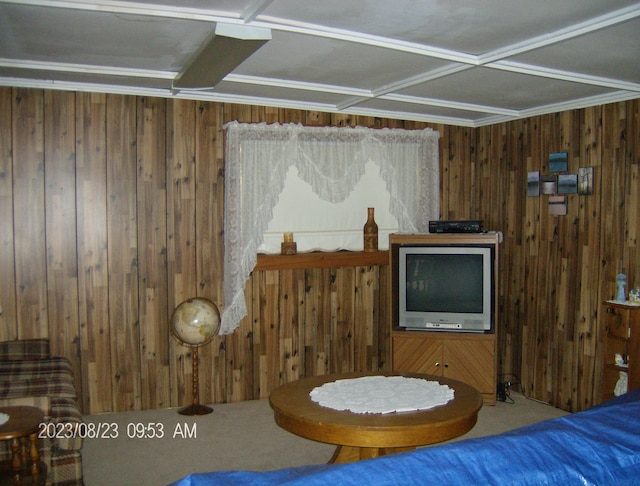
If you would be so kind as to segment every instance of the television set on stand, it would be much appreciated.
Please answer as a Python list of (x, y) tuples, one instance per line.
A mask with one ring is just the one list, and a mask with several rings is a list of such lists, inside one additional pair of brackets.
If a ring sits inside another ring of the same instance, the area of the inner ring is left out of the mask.
[(401, 246), (398, 250), (397, 277), (397, 327), (416, 330), (487, 333), (492, 332), (494, 328), (494, 311), (495, 299), (494, 276), (495, 246), (480, 244), (421, 244)]

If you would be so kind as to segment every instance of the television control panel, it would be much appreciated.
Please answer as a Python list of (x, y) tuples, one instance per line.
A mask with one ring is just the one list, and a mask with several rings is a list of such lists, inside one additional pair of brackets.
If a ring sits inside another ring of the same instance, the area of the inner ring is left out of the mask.
[(426, 322), (425, 324), (425, 328), (428, 329), (462, 329), (462, 324), (458, 323), (446, 323), (430, 322)]

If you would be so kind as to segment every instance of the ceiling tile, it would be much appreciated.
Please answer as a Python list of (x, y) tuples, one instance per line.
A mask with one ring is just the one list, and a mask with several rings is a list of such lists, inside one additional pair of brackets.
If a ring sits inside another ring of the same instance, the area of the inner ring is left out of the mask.
[(236, 69), (235, 74), (249, 75), (339, 86), (348, 86), (360, 89), (374, 90), (390, 83), (447, 65), (447, 61), (409, 53), (393, 51), (387, 49), (337, 40), (287, 32), (274, 32), (272, 40), (260, 48), (260, 50)]
[(583, 21), (635, 4), (634, 0), (576, 0), (553, 2), (532, 2), (528, 0), (487, 0), (472, 2), (465, 0), (396, 0), (389, 2), (370, 0), (351, 2), (340, 0), (324, 0), (320, 2), (301, 2), (297, 0), (276, 0), (264, 11), (265, 15), (379, 36), (410, 42), (414, 42), (479, 55), (533, 37), (567, 27), (573, 23)]
[[(580, 36), (508, 59), (510, 60), (572, 72), (608, 78), (612, 76), (629, 82), (640, 83), (640, 18), (592, 33), (587, 36)], [(627, 62), (635, 57), (639, 62)]]
[(541, 105), (547, 105), (562, 102), (568, 97), (575, 98), (589, 97), (607, 93), (611, 91), (605, 88), (510, 72), (504, 72), (486, 68), (477, 67), (399, 91), (401, 94), (481, 105), (485, 105), (514, 110), (525, 110)]
[(84, 64), (110, 67), (178, 71), (194, 54), (211, 33), (214, 24), (198, 21), (67, 9), (0, 4), (0, 57), (71, 64)]

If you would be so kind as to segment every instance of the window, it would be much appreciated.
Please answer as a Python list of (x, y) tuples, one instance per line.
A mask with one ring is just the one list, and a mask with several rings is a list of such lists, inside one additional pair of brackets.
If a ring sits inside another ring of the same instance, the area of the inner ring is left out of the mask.
[[(438, 132), (429, 129), (412, 131), (393, 129), (310, 127), (292, 124), (242, 124), (233, 122), (226, 125), (225, 167), (225, 241), (224, 286), (225, 303), (220, 334), (231, 333), (247, 313), (243, 290), (248, 277), (256, 263), (258, 250), (272, 243), (265, 242), (265, 233), (283, 233), (283, 227), (291, 221), (287, 215), (281, 223), (277, 216), (294, 205), (292, 212), (310, 210), (290, 199), (300, 197), (296, 190), (310, 191), (321, 201), (335, 205), (345, 202), (359, 184), (374, 183), (375, 178), (367, 179), (376, 173), (386, 187), (389, 214), (394, 220), (393, 231), (414, 233), (427, 232), (429, 219), (437, 219), (439, 212)], [(358, 220), (361, 241), (361, 229), (366, 219), (366, 210), (356, 208), (348, 213)], [(381, 206), (379, 226), (387, 224), (384, 210)], [(289, 178), (302, 180), (292, 188), (285, 185)], [(317, 246), (316, 240), (310, 240), (309, 249)], [(377, 207), (367, 200), (364, 207)], [(283, 207), (277, 208), (282, 193)], [(301, 233), (294, 236), (297, 242), (303, 237)], [(332, 219), (328, 217), (317, 217), (317, 221)], [(309, 226), (305, 231), (319, 231)], [(294, 232), (294, 228), (287, 228), (286, 232)]]
[(335, 203), (322, 199), (314, 192), (312, 187), (300, 177), (296, 166), (291, 166), (287, 173), (283, 189), (273, 210), (273, 217), (267, 227), (262, 244), (258, 248), (259, 253), (279, 254), (284, 232), (293, 232), (298, 252), (317, 251), (337, 251), (342, 250), (363, 251), (363, 227), (367, 219), (367, 207), (375, 208), (375, 218), (379, 228), (379, 250), (388, 250), (388, 235), (399, 230), (397, 219), (390, 212), (390, 194), (376, 164), (370, 161), (365, 164), (365, 170), (363, 176), (355, 185), (345, 200)]

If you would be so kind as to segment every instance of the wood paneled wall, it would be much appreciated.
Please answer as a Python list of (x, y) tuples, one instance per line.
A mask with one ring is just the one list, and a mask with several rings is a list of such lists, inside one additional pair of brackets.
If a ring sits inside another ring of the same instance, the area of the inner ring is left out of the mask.
[[(521, 381), (525, 394), (571, 411), (581, 410), (598, 402), (601, 387), (603, 310), (602, 301), (615, 297), (617, 273), (628, 274), (629, 288), (640, 286), (640, 254), (638, 235), (640, 224), (640, 189), (638, 173), (640, 166), (640, 100), (626, 102), (535, 117), (471, 130), (460, 128), (449, 140), (465, 140), (452, 146), (468, 150), (443, 158), (443, 191), (441, 215), (446, 219), (483, 219), (487, 228), (501, 230), (505, 236), (501, 251), (500, 295), (499, 368), (509, 381)], [(548, 210), (548, 196), (526, 197), (527, 171), (548, 174), (548, 154), (554, 152), (569, 152), (568, 173), (577, 173), (579, 167), (594, 167), (594, 192), (592, 196), (568, 195), (568, 215), (552, 217)]]
[[(169, 336), (168, 321), (172, 309), (184, 299), (198, 294), (222, 304), (223, 206), (223, 126), (226, 121), (298, 123), (316, 125), (423, 128), (426, 124), (281, 109), (117, 95), (0, 87), (0, 306), (0, 340), (49, 336), (54, 352), (72, 360), (85, 413), (185, 405), (191, 402), (191, 353)], [(501, 310), (500, 363), (502, 372), (517, 374), (528, 394), (573, 411), (597, 402), (601, 359), (601, 302), (615, 294), (615, 275), (623, 270), (632, 285), (640, 285), (640, 255), (636, 247), (639, 221), (640, 105), (639, 100), (531, 118), (477, 129), (430, 124), (441, 133), (441, 217), (448, 219), (483, 219), (486, 227), (503, 231), (505, 239), (501, 252), (500, 299)], [(211, 403), (266, 397), (276, 384), (311, 374), (358, 369), (386, 369), (389, 361), (385, 266), (255, 271), (246, 286), (249, 314), (234, 334), (219, 337), (200, 351), (200, 402)], [(583, 166), (595, 167), (595, 195), (569, 197), (569, 215), (549, 217), (545, 198), (526, 198), (526, 172), (532, 170), (546, 171), (548, 152), (569, 151), (571, 173)]]

